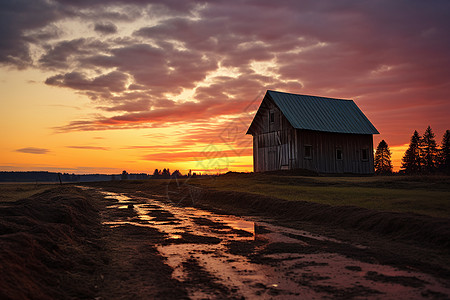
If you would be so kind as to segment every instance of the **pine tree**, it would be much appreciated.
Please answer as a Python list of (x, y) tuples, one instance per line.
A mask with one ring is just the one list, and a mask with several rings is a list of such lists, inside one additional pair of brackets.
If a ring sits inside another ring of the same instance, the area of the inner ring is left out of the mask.
[(410, 174), (419, 173), (421, 170), (420, 145), (421, 138), (420, 137), (417, 131), (415, 130), (412, 137), (411, 136), (411, 141), (408, 148), (405, 153), (402, 159), (402, 164), (401, 168), (403, 169), (406, 174)]
[(450, 175), (450, 130), (446, 130), (443, 137), (441, 146), (439, 164), (439, 169), (445, 173)]
[(435, 140), (435, 136), (430, 126), (428, 126), (421, 140), (420, 147), (421, 149), (420, 154), (421, 152), (422, 170), (426, 173), (431, 173), (435, 171), (437, 167), (438, 153), (437, 144)]
[(390, 174), (392, 173), (391, 152), (390, 152), (388, 144), (383, 140), (382, 140), (377, 147), (374, 160), (375, 168), (375, 173), (378, 174)]

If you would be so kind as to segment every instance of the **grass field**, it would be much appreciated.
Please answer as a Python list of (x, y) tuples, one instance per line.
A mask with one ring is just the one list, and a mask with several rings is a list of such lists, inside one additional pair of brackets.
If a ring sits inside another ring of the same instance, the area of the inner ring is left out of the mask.
[(190, 178), (187, 184), (210, 187), (219, 190), (244, 192), (274, 197), (291, 201), (310, 201), (325, 204), (342, 206), (349, 205), (384, 211), (405, 212), (421, 214), (437, 217), (450, 218), (450, 178), (441, 176), (420, 176), (415, 177), (399, 176), (383, 177), (379, 176), (369, 177), (316, 177), (288, 176), (257, 174), (232, 174), (209, 178)]
[(31, 196), (42, 192), (56, 185), (52, 184), (40, 184), (36, 185), (35, 183), (25, 183), (11, 184), (0, 184), (0, 202), (6, 202), (15, 201), (26, 198), (31, 197)]

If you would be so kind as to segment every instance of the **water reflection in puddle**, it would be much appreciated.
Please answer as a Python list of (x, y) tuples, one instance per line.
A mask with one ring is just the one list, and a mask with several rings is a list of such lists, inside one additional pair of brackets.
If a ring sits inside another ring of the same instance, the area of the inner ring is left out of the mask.
[(182, 235), (178, 234), (169, 234), (169, 238), (172, 239), (181, 239), (182, 237)]
[[(450, 294), (450, 290), (437, 279), (422, 273), (402, 271), (389, 266), (366, 263), (335, 253), (329, 253), (325, 250), (308, 248), (311, 240), (316, 241), (318, 246), (322, 242), (344, 245), (341, 241), (299, 230), (273, 225), (269, 223), (214, 213), (189, 207), (180, 207), (143, 197), (131, 197), (121, 194), (101, 191), (105, 198), (118, 201), (111, 208), (122, 210), (133, 209), (137, 216), (130, 217), (103, 223), (112, 227), (125, 224), (156, 228), (167, 235), (167, 242), (158, 246), (158, 251), (167, 258), (166, 263), (174, 269), (173, 278), (187, 282), (189, 275), (182, 264), (189, 260), (195, 259), (201, 267), (214, 276), (219, 282), (232, 290), (232, 297), (283, 299), (296, 298), (317, 298), (330, 297), (330, 291), (339, 295), (339, 291), (353, 291), (362, 298), (414, 298), (421, 293), (420, 287), (373, 279), (379, 274), (409, 278), (414, 278), (429, 290), (433, 290)], [(246, 255), (230, 253), (229, 243), (242, 243), (236, 245), (244, 247), (248, 244), (269, 248), (271, 244), (282, 248), (261, 256), (264, 261), (256, 262)], [(215, 296), (194, 288), (190, 292), (190, 298), (210, 298)], [(358, 245), (349, 245), (362, 251), (365, 247)], [(308, 251), (301, 251), (303, 246)], [(265, 243), (258, 244), (258, 240)]]

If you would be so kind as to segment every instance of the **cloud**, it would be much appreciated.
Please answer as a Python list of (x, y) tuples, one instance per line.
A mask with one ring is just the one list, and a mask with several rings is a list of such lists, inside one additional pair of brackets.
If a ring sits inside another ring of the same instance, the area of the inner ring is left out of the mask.
[(99, 107), (97, 108), (102, 109), (106, 111), (124, 111), (129, 112), (142, 111), (149, 110), (150, 106), (150, 101), (146, 99), (140, 99), (142, 100), (131, 101), (127, 101), (125, 100), (119, 104), (115, 106), (111, 107), (107, 106), (108, 107)]
[(91, 150), (108, 150), (110, 149), (106, 147), (92, 146), (67, 146), (65, 147), (74, 149)]
[(102, 34), (113, 34), (117, 32), (117, 26), (112, 23), (96, 23), (94, 26), (94, 30)]
[[(69, 0), (47, 1), (8, 1), (0, 3), (1, 23), (0, 63), (21, 68), (31, 66), (55, 73), (46, 79), (46, 84), (70, 89), (87, 96), (93, 101), (100, 115), (94, 119), (71, 120), (57, 128), (59, 132), (135, 128), (150, 128), (185, 122), (205, 122), (209, 124), (229, 116), (240, 116), (249, 103), (262, 91), (269, 89), (331, 97), (354, 99), (382, 133), (391, 136), (390, 144), (403, 144), (412, 126), (425, 127), (431, 120), (440, 131), (448, 124), (447, 119), (450, 70), (450, 36), (447, 31), (450, 25), (450, 2), (441, 0), (434, 1), (432, 5), (419, 1), (378, 1), (374, 2), (348, 1), (241, 1), (230, 3), (226, 1), (124, 1), (75, 1)], [(88, 24), (89, 36), (71, 37), (61, 24), (65, 21), (80, 25)]]
[(25, 147), (27, 148), (22, 148), (14, 150), (17, 152), (32, 154), (46, 154), (51, 150), (43, 148), (29, 147)]
[(231, 158), (238, 156), (252, 156), (252, 148), (229, 150), (222, 150), (222, 151), (213, 149), (205, 148), (204, 151), (181, 151), (161, 152), (149, 154), (143, 156), (142, 160), (156, 161), (173, 162), (196, 161), (209, 160), (213, 160), (215, 164), (219, 164), (222, 166), (231, 164)]
[(30, 2), (24, 0), (20, 1), (10, 0), (0, 1), (0, 10), (1, 14), (0, 23), (0, 36), (2, 41), (0, 44), (0, 63), (9, 65), (13, 65), (19, 68), (24, 68), (33, 63), (30, 53), (30, 45), (25, 34), (27, 30), (42, 28), (59, 18), (59, 14), (54, 4), (44, 0), (38, 0)]
[[(246, 113), (247, 120), (250, 124), (251, 120), (245, 109), (253, 102), (247, 100), (247, 98), (224, 101), (219, 98), (217, 99), (210, 99), (209, 101), (197, 102), (188, 101), (183, 103), (177, 103), (172, 106), (143, 111), (126, 113), (107, 118), (102, 117), (91, 120), (87, 120), (73, 121), (66, 125), (55, 128), (57, 132), (82, 131), (88, 131), (114, 129), (121, 129), (158, 127), (167, 124), (196, 123), (214, 119), (220, 116)], [(239, 123), (244, 122), (240, 119)]]
[(56, 75), (48, 78), (45, 82), (48, 85), (63, 87), (65, 87), (81, 91), (87, 91), (107, 95), (111, 92), (123, 92), (126, 88), (126, 84), (128, 77), (126, 74), (116, 71), (112, 71), (112, 72), (98, 76), (93, 78), (89, 78), (84, 74), (79, 72), (75, 72), (67, 73), (63, 75)]
[(79, 55), (83, 53), (83, 50), (80, 49), (83, 44), (85, 43), (85, 39), (78, 39), (74, 40), (68, 41), (63, 41), (48, 49), (47, 53), (40, 58), (39, 62), (42, 66), (54, 68), (69, 68), (69, 61), (71, 57)]

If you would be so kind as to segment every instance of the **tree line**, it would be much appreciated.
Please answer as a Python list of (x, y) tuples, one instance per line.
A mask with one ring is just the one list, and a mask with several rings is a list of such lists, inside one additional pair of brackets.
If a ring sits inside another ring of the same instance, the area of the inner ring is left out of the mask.
[(202, 174), (200, 173), (192, 172), (192, 170), (189, 170), (188, 174), (183, 176), (179, 170), (176, 170), (172, 173), (171, 173), (169, 168), (165, 168), (161, 170), (155, 169), (153, 173), (152, 178), (158, 178), (162, 179), (167, 178), (165, 179), (172, 178), (176, 178), (193, 177), (202, 176)]
[[(403, 157), (400, 173), (409, 174), (431, 174), (440, 173), (450, 175), (450, 130), (448, 130), (444, 133), (440, 147), (438, 146), (433, 131), (429, 125), (422, 136), (420, 136), (416, 129), (411, 138), (410, 144)], [(383, 139), (377, 147), (374, 158), (375, 174), (392, 174), (391, 152), (387, 143)]]

